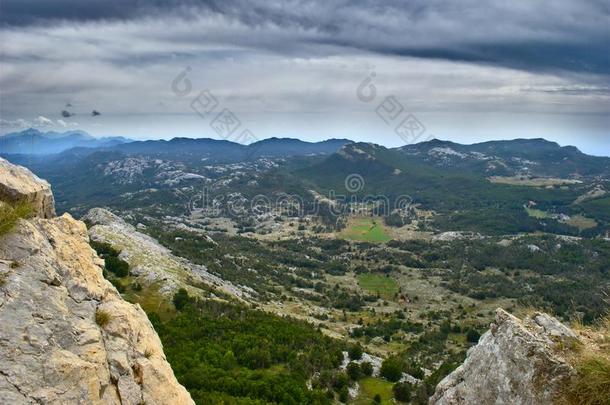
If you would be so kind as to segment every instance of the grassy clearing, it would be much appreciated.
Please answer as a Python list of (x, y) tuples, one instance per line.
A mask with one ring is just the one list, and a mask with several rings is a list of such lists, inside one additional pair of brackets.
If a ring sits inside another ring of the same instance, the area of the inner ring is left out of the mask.
[(19, 202), (14, 204), (10, 204), (0, 201), (0, 237), (10, 232), (14, 227), (19, 219), (24, 218), (28, 218), (32, 216), (34, 212), (33, 207), (28, 202)]
[(392, 278), (377, 274), (361, 274), (357, 277), (359, 286), (363, 289), (374, 294), (378, 294), (384, 298), (388, 299), (392, 299), (398, 291), (398, 283)]
[(513, 185), (536, 187), (542, 187), (566, 185), (576, 184), (583, 183), (578, 180), (555, 178), (538, 178), (522, 176), (513, 176), (509, 177), (505, 176), (493, 176), (488, 179), (491, 183)]
[(564, 222), (569, 225), (577, 228), (580, 230), (584, 230), (596, 227), (598, 223), (594, 220), (581, 215), (575, 215), (570, 218), (570, 220)]
[(395, 403), (392, 401), (393, 395), (392, 390), (393, 384), (380, 378), (367, 377), (359, 381), (360, 387), (360, 395), (352, 402), (356, 405), (369, 405), (373, 403), (374, 396), (378, 394), (381, 396), (381, 404), (390, 404)]
[(384, 243), (391, 240), (381, 219), (380, 218), (362, 217), (352, 218), (348, 221), (347, 227), (341, 232), (339, 236), (345, 239), (359, 241)]
[(132, 303), (138, 303), (146, 313), (154, 312), (158, 314), (162, 320), (170, 319), (176, 314), (172, 303), (171, 302), (171, 297), (165, 296), (160, 292), (161, 283), (155, 283), (145, 287), (140, 291), (136, 291), (130, 290), (123, 294), (124, 299)]
[(526, 211), (529, 216), (535, 218), (539, 219), (550, 218), (550, 214), (544, 211), (536, 209), (530, 208), (525, 208)]

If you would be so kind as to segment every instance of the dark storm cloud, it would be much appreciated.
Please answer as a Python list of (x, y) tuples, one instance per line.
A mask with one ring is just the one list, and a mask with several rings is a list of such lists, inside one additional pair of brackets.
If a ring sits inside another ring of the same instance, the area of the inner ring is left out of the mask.
[[(2, 0), (2, 26), (9, 27), (71, 22), (120, 20), (128, 21), (146, 18), (163, 18), (178, 17), (187, 20), (217, 16), (221, 16), (234, 23), (257, 30), (260, 34), (244, 39), (239, 33), (231, 34), (229, 26), (219, 39), (282, 52), (290, 50), (307, 58), (312, 46), (326, 45), (390, 55), (475, 62), (533, 71), (542, 70), (610, 74), (610, 3), (603, 1), (498, 1), (482, 2), (467, 0), (458, 3), (446, 0), (388, 1), (381, 3), (371, 0), (329, 2), (321, 0), (306, 2), (295, 1), (271, 2), (260, 0), (152, 0), (109, 0), (105, 1), (61, 0), (51, 2), (47, 0)], [(193, 32), (193, 40), (199, 35)]]

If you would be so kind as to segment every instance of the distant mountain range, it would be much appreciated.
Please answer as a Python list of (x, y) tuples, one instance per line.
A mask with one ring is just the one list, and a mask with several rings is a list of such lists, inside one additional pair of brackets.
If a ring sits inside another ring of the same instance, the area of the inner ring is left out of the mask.
[(80, 156), (92, 153), (96, 149), (121, 152), (130, 155), (139, 155), (143, 154), (152, 155), (168, 158), (194, 159), (198, 160), (205, 158), (217, 160), (233, 161), (263, 157), (275, 157), (302, 156), (333, 153), (337, 151), (344, 145), (353, 142), (346, 139), (332, 139), (319, 142), (307, 142), (296, 139), (284, 138), (272, 138), (245, 145), (229, 141), (204, 138), (197, 139), (178, 137), (168, 140), (156, 140), (136, 141), (122, 137), (114, 137), (96, 138), (83, 131), (68, 131), (63, 133), (53, 132), (42, 132), (32, 128), (25, 131), (7, 134), (0, 137), (0, 154), (7, 155), (46, 155), (66, 152)]
[(301, 156), (336, 153), (343, 146), (353, 142), (346, 139), (332, 139), (319, 142), (307, 142), (296, 139), (284, 138), (270, 138), (246, 145), (228, 141), (205, 138), (174, 138), (170, 140), (160, 140), (138, 141), (114, 146), (110, 149), (131, 155), (138, 154), (147, 154), (166, 158), (195, 159), (199, 160), (204, 158), (213, 160), (236, 161), (264, 157), (276, 157)]
[[(69, 135), (51, 134), (44, 137), (48, 142), (79, 138), (82, 145), (51, 155), (33, 154), (3, 154), (9, 161), (27, 166), (54, 185), (59, 208), (83, 210), (101, 203), (116, 207), (135, 206), (139, 203), (126, 197), (151, 189), (158, 190), (153, 194), (141, 194), (173, 214), (168, 207), (182, 207), (182, 197), (176, 193), (176, 185), (180, 190), (198, 187), (202, 181), (213, 181), (223, 184), (223, 192), (248, 196), (284, 193), (308, 196), (311, 189), (321, 195), (384, 196), (392, 202), (406, 196), (422, 209), (434, 212), (434, 227), (438, 230), (464, 230), (495, 234), (541, 231), (566, 234), (579, 234), (580, 228), (555, 219), (572, 217), (583, 222), (582, 233), (593, 236), (604, 232), (610, 224), (610, 158), (589, 156), (570, 146), (565, 147), (543, 139), (519, 139), (507, 141), (493, 141), (469, 145), (437, 140), (395, 148), (388, 148), (370, 143), (356, 143), (342, 138), (313, 143), (294, 139), (271, 138), (247, 145), (222, 140), (178, 138), (169, 140), (127, 141), (123, 138), (105, 141), (118, 143), (92, 147), (96, 143), (85, 133), (73, 132)], [(347, 178), (361, 177), (360, 185), (356, 190), (347, 188)], [(27, 136), (7, 136), (3, 141), (8, 143)]]
[(24, 131), (6, 134), (0, 137), (0, 154), (46, 155), (51, 154), (57, 154), (69, 149), (78, 147), (89, 148), (110, 147), (132, 141), (123, 137), (112, 137), (96, 138), (85, 132), (79, 130), (63, 132), (44, 132), (31, 128)]
[[(439, 140), (435, 140), (393, 148), (386, 148), (375, 144), (357, 143), (347, 139), (331, 139), (319, 142), (309, 142), (288, 138), (269, 138), (247, 145), (228, 141), (205, 138), (190, 138), (178, 137), (168, 140), (156, 140), (136, 141), (123, 137), (96, 138), (83, 131), (43, 132), (32, 128), (27, 130), (0, 136), (0, 155), (39, 155), (62, 154), (64, 159), (86, 156), (97, 151), (119, 152), (128, 155), (144, 155), (195, 162), (204, 160), (217, 161), (239, 161), (265, 157), (278, 158), (292, 156), (327, 155), (355, 152), (354, 157), (361, 157), (368, 154), (379, 162), (401, 160), (401, 165), (417, 163), (438, 168), (452, 168), (492, 176), (534, 175), (539, 176), (608, 176), (610, 172), (610, 158), (586, 155), (573, 146), (563, 146), (543, 139), (520, 139), (501, 141), (492, 141), (468, 145)], [(347, 145), (352, 145), (347, 150), (343, 147)], [(359, 150), (363, 152), (362, 156), (357, 155)], [(397, 169), (392, 163), (391, 170)]]

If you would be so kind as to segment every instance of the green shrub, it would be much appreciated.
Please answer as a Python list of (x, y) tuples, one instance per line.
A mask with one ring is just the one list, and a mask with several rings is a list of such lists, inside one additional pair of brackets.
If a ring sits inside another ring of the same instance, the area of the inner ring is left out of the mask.
[(183, 288), (181, 288), (174, 294), (173, 299), (173, 301), (174, 305), (177, 310), (182, 310), (186, 305), (189, 301), (190, 298), (187, 291)]
[(105, 265), (106, 269), (114, 274), (118, 277), (126, 277), (129, 273), (129, 264), (123, 260), (117, 257), (113, 256), (109, 256), (105, 258)]
[(14, 227), (19, 219), (24, 218), (30, 218), (34, 213), (32, 205), (27, 202), (19, 202), (12, 204), (10, 204), (0, 201), (0, 237), (10, 232)]
[(381, 367), (380, 374), (383, 377), (392, 382), (398, 381), (402, 376), (402, 365), (399, 359), (395, 358), (389, 358), (384, 360)]
[(101, 242), (91, 241), (90, 245), (105, 262), (105, 270), (112, 272), (115, 276), (120, 277), (125, 277), (129, 275), (129, 264), (125, 261), (119, 258), (120, 252), (112, 247), (110, 244)]
[(110, 244), (101, 242), (93, 241), (91, 241), (90, 244), (93, 249), (97, 252), (100, 257), (110, 256), (114, 256), (117, 257), (120, 253), (120, 252), (113, 248)]
[(400, 382), (394, 385), (392, 389), (393, 390), (394, 398), (399, 401), (404, 402), (409, 402), (411, 399), (411, 388), (412, 390), (411, 384), (404, 382), (400, 383)]
[(350, 362), (347, 366), (347, 370), (346, 368), (347, 373), (351, 380), (356, 381), (362, 378), (362, 372), (360, 367), (358, 363)]
[(466, 338), (468, 342), (473, 343), (478, 343), (480, 336), (481, 336), (479, 332), (474, 329), (469, 329), (466, 334)]
[(363, 352), (363, 351), (362, 347), (358, 344), (351, 346), (348, 353), (351, 360), (360, 360), (362, 356)]
[(373, 373), (373, 367), (371, 363), (367, 362), (364, 362), (360, 364), (360, 368), (364, 376), (371, 376)]

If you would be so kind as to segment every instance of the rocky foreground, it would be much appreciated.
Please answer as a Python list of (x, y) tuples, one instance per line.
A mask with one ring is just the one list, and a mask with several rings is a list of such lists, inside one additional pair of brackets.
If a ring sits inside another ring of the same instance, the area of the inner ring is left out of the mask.
[(576, 333), (548, 314), (536, 313), (522, 320), (499, 308), (490, 330), (483, 334), (477, 345), (471, 348), (464, 363), (439, 383), (429, 404), (447, 405), (462, 404), (529, 404), (534, 405), (555, 403), (562, 398), (563, 390), (575, 372), (566, 358), (566, 350), (582, 343)]
[(30, 201), (37, 218), (20, 221), (10, 233), (0, 237), (0, 402), (8, 404), (189, 404), (193, 403), (188, 392), (178, 383), (164, 354), (160, 340), (142, 309), (123, 300), (116, 290), (102, 275), (103, 262), (90, 247), (86, 225), (67, 214), (54, 218), (50, 186), (27, 171), (2, 160), (0, 164), (0, 198), (7, 202)]

